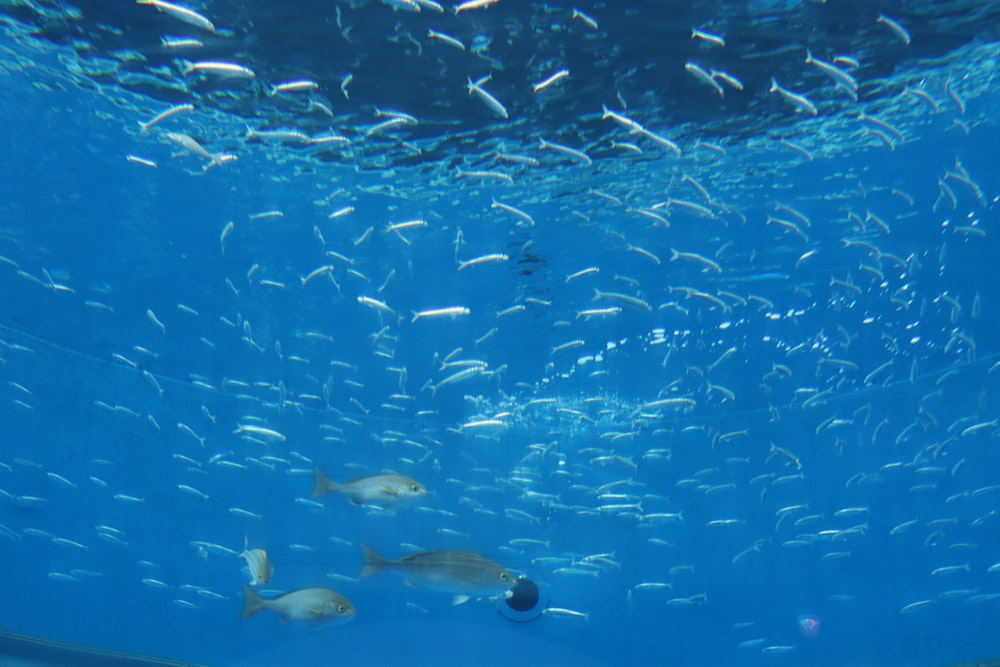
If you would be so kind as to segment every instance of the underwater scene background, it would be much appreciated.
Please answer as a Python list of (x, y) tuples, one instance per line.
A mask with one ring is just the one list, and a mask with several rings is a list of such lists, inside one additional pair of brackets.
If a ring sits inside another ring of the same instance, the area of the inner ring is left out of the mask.
[[(997, 198), (1000, 193), (1000, 5), (967, 1), (470, 2), (446, 7), (427, 0), (262, 3), (216, 0), (200, 3), (0, 1), (0, 190), (0, 542), (6, 574), (0, 629), (85, 646), (216, 665), (394, 664), (707, 665), (938, 665), (996, 657), (1000, 649), (1000, 509)], [(540, 586), (537, 604), (511, 614), (509, 589), (521, 577)]]

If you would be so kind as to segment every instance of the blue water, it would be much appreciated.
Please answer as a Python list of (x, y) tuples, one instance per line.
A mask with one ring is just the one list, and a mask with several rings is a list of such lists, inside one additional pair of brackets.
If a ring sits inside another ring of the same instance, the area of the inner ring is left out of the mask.
[[(214, 34), (138, 3), (20, 3), (1, 6), (0, 395), (0, 542), (6, 571), (0, 629), (93, 647), (217, 665), (383, 664), (714, 665), (940, 665), (996, 657), (1000, 651), (1000, 502), (997, 238), (1000, 151), (997, 9), (980, 2), (805, 2), (585, 3), (574, 6), (502, 0), (485, 9), (410, 12), (381, 2), (263, 4), (220, 1), (192, 7), (216, 24)], [(386, 574), (359, 579), (362, 542), (395, 559), (418, 550), (472, 550), (541, 585), (550, 611), (521, 624), (500, 615), (505, 601), (483, 597), (455, 606), (450, 596)], [(347, 596), (359, 613), (345, 626), (284, 623), (268, 611), (241, 621), (244, 543), (267, 551), (275, 576), (257, 588), (266, 599), (302, 587), (328, 587)], [(353, 504), (341, 494), (310, 498), (315, 465), (336, 481), (393, 471), (420, 481), (429, 495), (395, 508)], [(184, 73), (185, 61), (224, 61), (253, 69), (255, 79)], [(858, 82), (854, 92), (805, 59), (806, 49)], [(771, 77), (815, 106), (816, 115), (769, 91)], [(466, 85), (492, 73), (482, 86), (505, 107), (505, 120)], [(744, 89), (685, 70), (686, 63), (736, 76)], [(187, 135), (220, 163), (188, 153), (166, 133)], [(177, 104), (193, 105), (142, 132), (138, 124)], [(306, 79), (316, 88), (267, 95), (274, 84)], [(603, 115), (604, 106), (648, 130), (635, 133)], [(198, 38), (202, 47), (164, 47), (162, 36)], [(247, 136), (248, 129), (298, 131), (281, 139)], [(878, 18), (881, 11), (906, 28), (909, 44)], [(694, 27), (725, 38), (725, 46), (690, 36)], [(430, 28), (462, 41), (465, 50), (427, 35)], [(533, 93), (534, 85), (562, 69), (570, 74)], [(452, 307), (468, 309), (454, 316), (415, 313)]]

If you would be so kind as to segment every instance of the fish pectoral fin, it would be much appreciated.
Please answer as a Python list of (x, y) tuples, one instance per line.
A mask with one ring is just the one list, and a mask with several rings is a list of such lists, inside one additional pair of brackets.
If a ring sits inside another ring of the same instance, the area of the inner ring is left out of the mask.
[(472, 597), (468, 595), (455, 595), (453, 598), (452, 604), (455, 606), (463, 604), (469, 600)]
[(392, 496), (399, 496), (399, 491), (391, 487), (386, 486), (382, 486), (381, 489), (385, 494)]
[(308, 607), (307, 610), (314, 615), (318, 617), (323, 615), (323, 613), (324, 613), (322, 608), (318, 608)]
[(404, 582), (406, 586), (413, 588), (419, 588), (419, 585), (411, 580), (407, 580)]

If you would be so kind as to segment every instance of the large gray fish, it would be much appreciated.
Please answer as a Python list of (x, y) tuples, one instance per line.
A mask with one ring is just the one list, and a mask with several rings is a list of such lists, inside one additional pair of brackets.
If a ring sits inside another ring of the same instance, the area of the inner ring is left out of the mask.
[(497, 595), (508, 591), (516, 582), (515, 578), (500, 565), (476, 553), (460, 551), (428, 551), (411, 554), (399, 560), (389, 560), (362, 543), (364, 565), (359, 576), (366, 577), (388, 570), (404, 576), (410, 583), (454, 594), (453, 604), (461, 604), (474, 595)]
[(328, 623), (341, 623), (351, 620), (356, 613), (355, 607), (344, 596), (330, 589), (324, 588), (307, 588), (291, 591), (271, 600), (262, 597), (248, 585), (243, 586), (244, 600), (241, 616), (243, 620), (263, 610), (268, 610), (277, 613), (282, 621), (297, 621), (315, 624)]
[(316, 497), (334, 492), (346, 494), (354, 504), (371, 504), (387, 507), (403, 501), (416, 499), (425, 495), (427, 491), (423, 485), (406, 476), (389, 474), (357, 478), (341, 483), (332, 482), (317, 466), (314, 470), (314, 484), (312, 496)]

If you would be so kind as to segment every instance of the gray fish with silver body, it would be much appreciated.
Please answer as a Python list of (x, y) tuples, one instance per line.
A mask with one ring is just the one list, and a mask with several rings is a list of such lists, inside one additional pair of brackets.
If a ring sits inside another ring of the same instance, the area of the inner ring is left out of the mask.
[(332, 482), (317, 466), (314, 470), (314, 485), (311, 497), (317, 497), (335, 492), (347, 495), (353, 504), (371, 504), (383, 506), (392, 506), (403, 501), (418, 499), (428, 492), (422, 484), (406, 476), (389, 474), (356, 478), (343, 483)]
[(396, 572), (413, 584), (454, 594), (454, 604), (461, 604), (474, 595), (497, 595), (509, 591), (516, 582), (515, 578), (502, 566), (476, 553), (461, 551), (427, 551), (414, 553), (397, 560), (386, 559), (362, 542), (361, 546), (364, 556), (364, 565), (359, 576), (366, 577), (386, 570)]
[(329, 623), (338, 624), (351, 620), (356, 614), (356, 610), (348, 599), (335, 591), (325, 588), (307, 588), (291, 591), (271, 600), (265, 599), (245, 583), (243, 588), (244, 598), (241, 619), (247, 618), (263, 610), (274, 611), (283, 621), (306, 622), (316, 625)]

